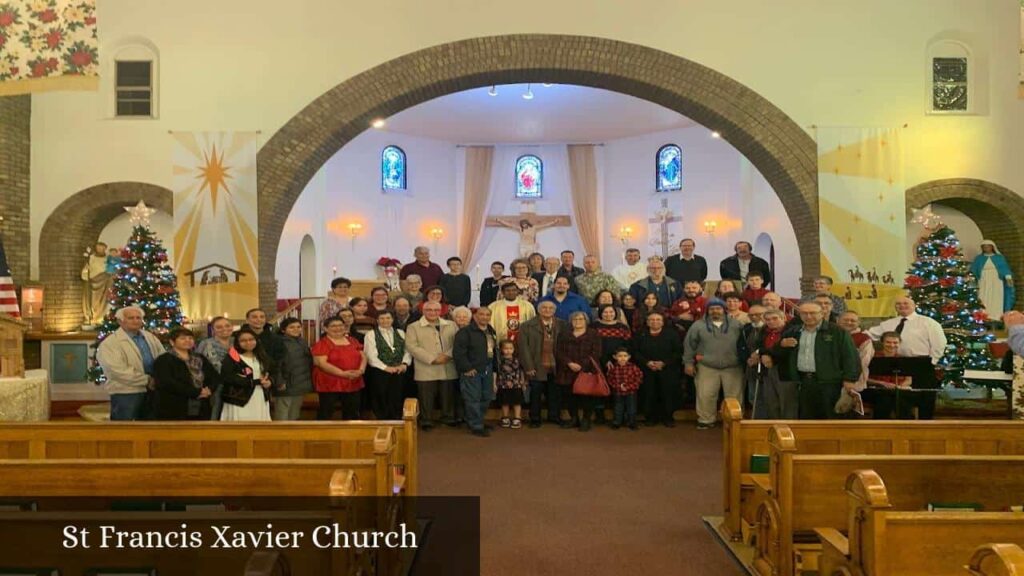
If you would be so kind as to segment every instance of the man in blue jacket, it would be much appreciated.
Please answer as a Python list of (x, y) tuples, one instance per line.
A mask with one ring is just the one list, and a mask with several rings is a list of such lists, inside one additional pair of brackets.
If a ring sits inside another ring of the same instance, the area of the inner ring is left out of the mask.
[(490, 325), (491, 310), (482, 306), (474, 312), (473, 321), (467, 326), (459, 330), (454, 339), (453, 356), (457, 370), (460, 376), (460, 389), (465, 406), (465, 418), (472, 434), (476, 436), (487, 437), (490, 433), (483, 420), (488, 406), (494, 397), (493, 382), (493, 373), (498, 347), (495, 331)]
[(569, 280), (564, 277), (558, 277), (555, 281), (553, 287), (553, 293), (540, 299), (537, 303), (548, 301), (555, 303), (556, 307), (555, 317), (568, 322), (569, 316), (574, 312), (578, 311), (582, 312), (587, 316), (588, 320), (591, 319), (591, 308), (586, 299), (570, 290)]

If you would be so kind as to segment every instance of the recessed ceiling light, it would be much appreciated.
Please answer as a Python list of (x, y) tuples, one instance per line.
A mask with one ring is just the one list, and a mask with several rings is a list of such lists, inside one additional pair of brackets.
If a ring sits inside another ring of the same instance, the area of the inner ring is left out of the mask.
[(532, 91), (531, 84), (528, 84), (528, 86), (527, 90), (522, 96), (523, 99), (529, 100), (533, 99), (534, 95)]
[(712, 131), (711, 133), (711, 137), (716, 139), (721, 138), (721, 134), (717, 131)]
[(378, 119), (374, 119), (371, 123), (371, 126), (376, 129), (380, 129), (384, 127), (386, 125), (386, 121), (385, 120), (381, 118), (376, 118)]
[(543, 83), (542, 85), (545, 87), (550, 87), (554, 85), (551, 83)]
[(498, 93), (495, 85), (492, 85), (488, 91), (488, 94), (493, 97), (493, 96), (497, 96)]

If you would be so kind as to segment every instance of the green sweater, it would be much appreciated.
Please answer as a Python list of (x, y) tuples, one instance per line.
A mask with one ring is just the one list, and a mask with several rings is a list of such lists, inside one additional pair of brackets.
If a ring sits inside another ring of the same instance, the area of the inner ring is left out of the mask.
[[(844, 381), (857, 381), (861, 371), (860, 358), (850, 335), (836, 325), (828, 322), (824, 322), (818, 327), (814, 348), (816, 381), (827, 383), (840, 383)], [(788, 328), (783, 332), (780, 343), (771, 349), (770, 353), (779, 369), (780, 378), (784, 380), (798, 380), (797, 360), (799, 345), (792, 348), (781, 347), (781, 340), (792, 337), (799, 341), (803, 325)]]

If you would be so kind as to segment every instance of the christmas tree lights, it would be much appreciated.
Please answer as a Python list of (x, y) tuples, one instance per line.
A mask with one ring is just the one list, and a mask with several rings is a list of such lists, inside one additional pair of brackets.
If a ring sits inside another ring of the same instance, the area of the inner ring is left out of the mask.
[(979, 298), (977, 280), (973, 277), (954, 231), (937, 220), (935, 227), (926, 229), (931, 232), (920, 239), (915, 249), (915, 262), (911, 265), (904, 283), (916, 305), (918, 313), (933, 318), (941, 324), (947, 337), (947, 350), (938, 365), (946, 372), (942, 383), (961, 383), (964, 369), (985, 370), (999, 370), (999, 364), (990, 354), (988, 344), (996, 338), (987, 325), (988, 318)]
[[(148, 217), (140, 217), (137, 223), (133, 212), (134, 227), (131, 239), (119, 254), (121, 261), (117, 266), (109, 297), (110, 309), (99, 330), (93, 349), (93, 354), (103, 340), (120, 327), (115, 316), (116, 311), (127, 306), (137, 306), (143, 309), (145, 316), (145, 329), (159, 336), (164, 336), (172, 329), (184, 324), (176, 278), (175, 274), (169, 265), (166, 251), (149, 226)], [(94, 363), (87, 376), (98, 385), (106, 381), (100, 366)]]

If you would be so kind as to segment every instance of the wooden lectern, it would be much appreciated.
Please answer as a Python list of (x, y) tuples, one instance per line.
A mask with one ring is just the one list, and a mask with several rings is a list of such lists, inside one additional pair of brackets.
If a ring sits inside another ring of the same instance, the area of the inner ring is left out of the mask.
[(24, 335), (28, 328), (27, 324), (7, 314), (0, 314), (0, 377), (24, 377), (25, 371), (23, 345)]

